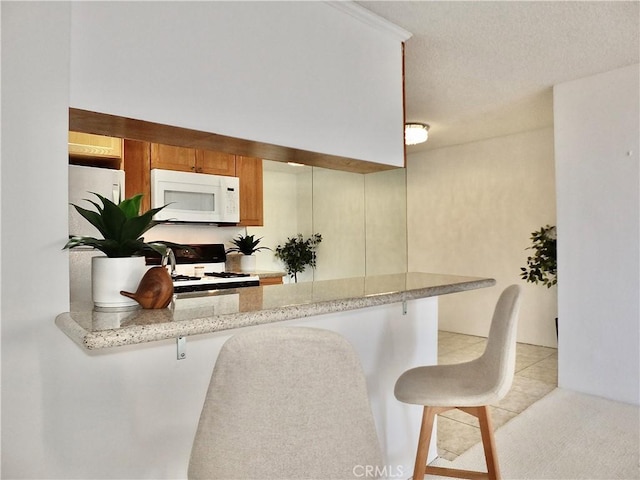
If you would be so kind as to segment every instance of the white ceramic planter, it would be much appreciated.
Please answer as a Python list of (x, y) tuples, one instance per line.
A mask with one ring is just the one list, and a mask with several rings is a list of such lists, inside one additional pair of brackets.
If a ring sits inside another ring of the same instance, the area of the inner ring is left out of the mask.
[(252, 255), (242, 255), (240, 258), (240, 267), (242, 272), (255, 272), (256, 268), (256, 257)]
[(99, 309), (95, 309), (91, 313), (92, 322), (91, 326), (94, 331), (120, 328), (123, 322), (138, 314), (137, 310), (128, 307), (119, 309), (104, 307), (100, 307)]
[(105, 256), (97, 256), (92, 258), (92, 297), (95, 307), (112, 308), (132, 307), (138, 305), (136, 301), (120, 294), (121, 290), (135, 292), (141, 279), (147, 270), (144, 257), (109, 258)]

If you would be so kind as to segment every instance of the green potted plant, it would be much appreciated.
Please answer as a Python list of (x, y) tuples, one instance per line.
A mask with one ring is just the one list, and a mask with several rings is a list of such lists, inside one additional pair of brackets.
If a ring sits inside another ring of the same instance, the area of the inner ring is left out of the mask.
[[(521, 267), (521, 277), (528, 282), (538, 284), (544, 285), (549, 288), (557, 284), (557, 233), (556, 226), (547, 225), (531, 233), (532, 246), (527, 247), (535, 252), (527, 258), (527, 267)], [(556, 334), (558, 337), (558, 319), (556, 316), (555, 321)]]
[(306, 239), (300, 234), (292, 238), (287, 238), (285, 245), (278, 245), (274, 255), (285, 263), (287, 273), (297, 284), (297, 273), (303, 272), (308, 264), (311, 268), (316, 268), (316, 248), (322, 240), (321, 234), (315, 232), (311, 237)]
[(146, 243), (141, 235), (160, 222), (153, 220), (153, 216), (164, 207), (151, 209), (140, 215), (139, 213), (142, 194), (123, 200), (116, 204), (103, 196), (94, 193), (100, 202), (88, 200), (95, 207), (95, 211), (72, 204), (76, 211), (99, 231), (103, 238), (84, 236), (72, 236), (62, 249), (71, 249), (83, 246), (92, 247), (103, 252), (105, 256), (92, 257), (92, 298), (96, 307), (128, 307), (137, 305), (136, 301), (120, 294), (120, 291), (135, 291), (146, 270), (144, 251), (151, 250), (158, 252), (164, 257), (168, 246), (163, 242)]
[(253, 254), (261, 250), (270, 250), (270, 247), (258, 246), (263, 237), (256, 239), (255, 240), (254, 235), (244, 235), (240, 234), (238, 237), (231, 240), (233, 247), (227, 248), (227, 253), (237, 252), (242, 254), (240, 261), (240, 266), (242, 271), (251, 272), (255, 271), (255, 265), (256, 259)]
[(537, 284), (541, 283), (549, 288), (557, 283), (557, 237), (556, 226), (547, 225), (531, 233), (532, 246), (527, 247), (535, 252), (527, 258), (527, 267), (521, 267), (521, 277), (528, 282)]

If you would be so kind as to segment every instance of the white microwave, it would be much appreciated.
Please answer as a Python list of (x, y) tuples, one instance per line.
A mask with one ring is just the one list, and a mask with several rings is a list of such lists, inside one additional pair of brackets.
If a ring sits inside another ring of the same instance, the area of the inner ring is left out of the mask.
[(168, 205), (155, 215), (153, 219), (181, 222), (231, 223), (239, 223), (239, 179), (234, 177), (165, 170), (159, 169), (151, 169), (151, 205), (153, 209)]

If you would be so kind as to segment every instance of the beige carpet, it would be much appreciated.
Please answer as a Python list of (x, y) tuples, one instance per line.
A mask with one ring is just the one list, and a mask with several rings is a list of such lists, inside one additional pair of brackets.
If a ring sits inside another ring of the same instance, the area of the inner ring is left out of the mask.
[[(499, 463), (504, 480), (521, 479), (616, 479), (633, 480), (640, 479), (640, 411), (639, 407), (560, 389), (556, 389), (495, 432)], [(452, 462), (438, 458), (433, 464), (439, 466), (486, 471), (484, 457), (481, 444), (477, 444)], [(428, 476), (424, 479), (436, 478)]]

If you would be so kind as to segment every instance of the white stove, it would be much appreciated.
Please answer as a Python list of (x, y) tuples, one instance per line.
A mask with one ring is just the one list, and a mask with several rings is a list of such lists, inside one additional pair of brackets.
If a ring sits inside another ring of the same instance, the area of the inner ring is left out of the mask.
[(222, 265), (222, 271), (216, 269), (220, 269), (220, 264), (202, 263), (197, 264), (177, 265), (173, 277), (174, 293), (194, 292), (214, 290), (255, 286), (259, 286), (259, 277), (246, 273), (224, 272), (224, 262)]
[[(202, 292), (215, 290), (259, 286), (259, 277), (248, 273), (232, 272), (225, 272), (226, 253), (222, 244), (199, 244), (197, 245), (190, 245), (186, 248), (172, 248), (176, 262), (175, 268), (172, 274), (174, 289), (174, 293)], [(147, 264), (160, 264), (160, 257), (147, 257)]]

